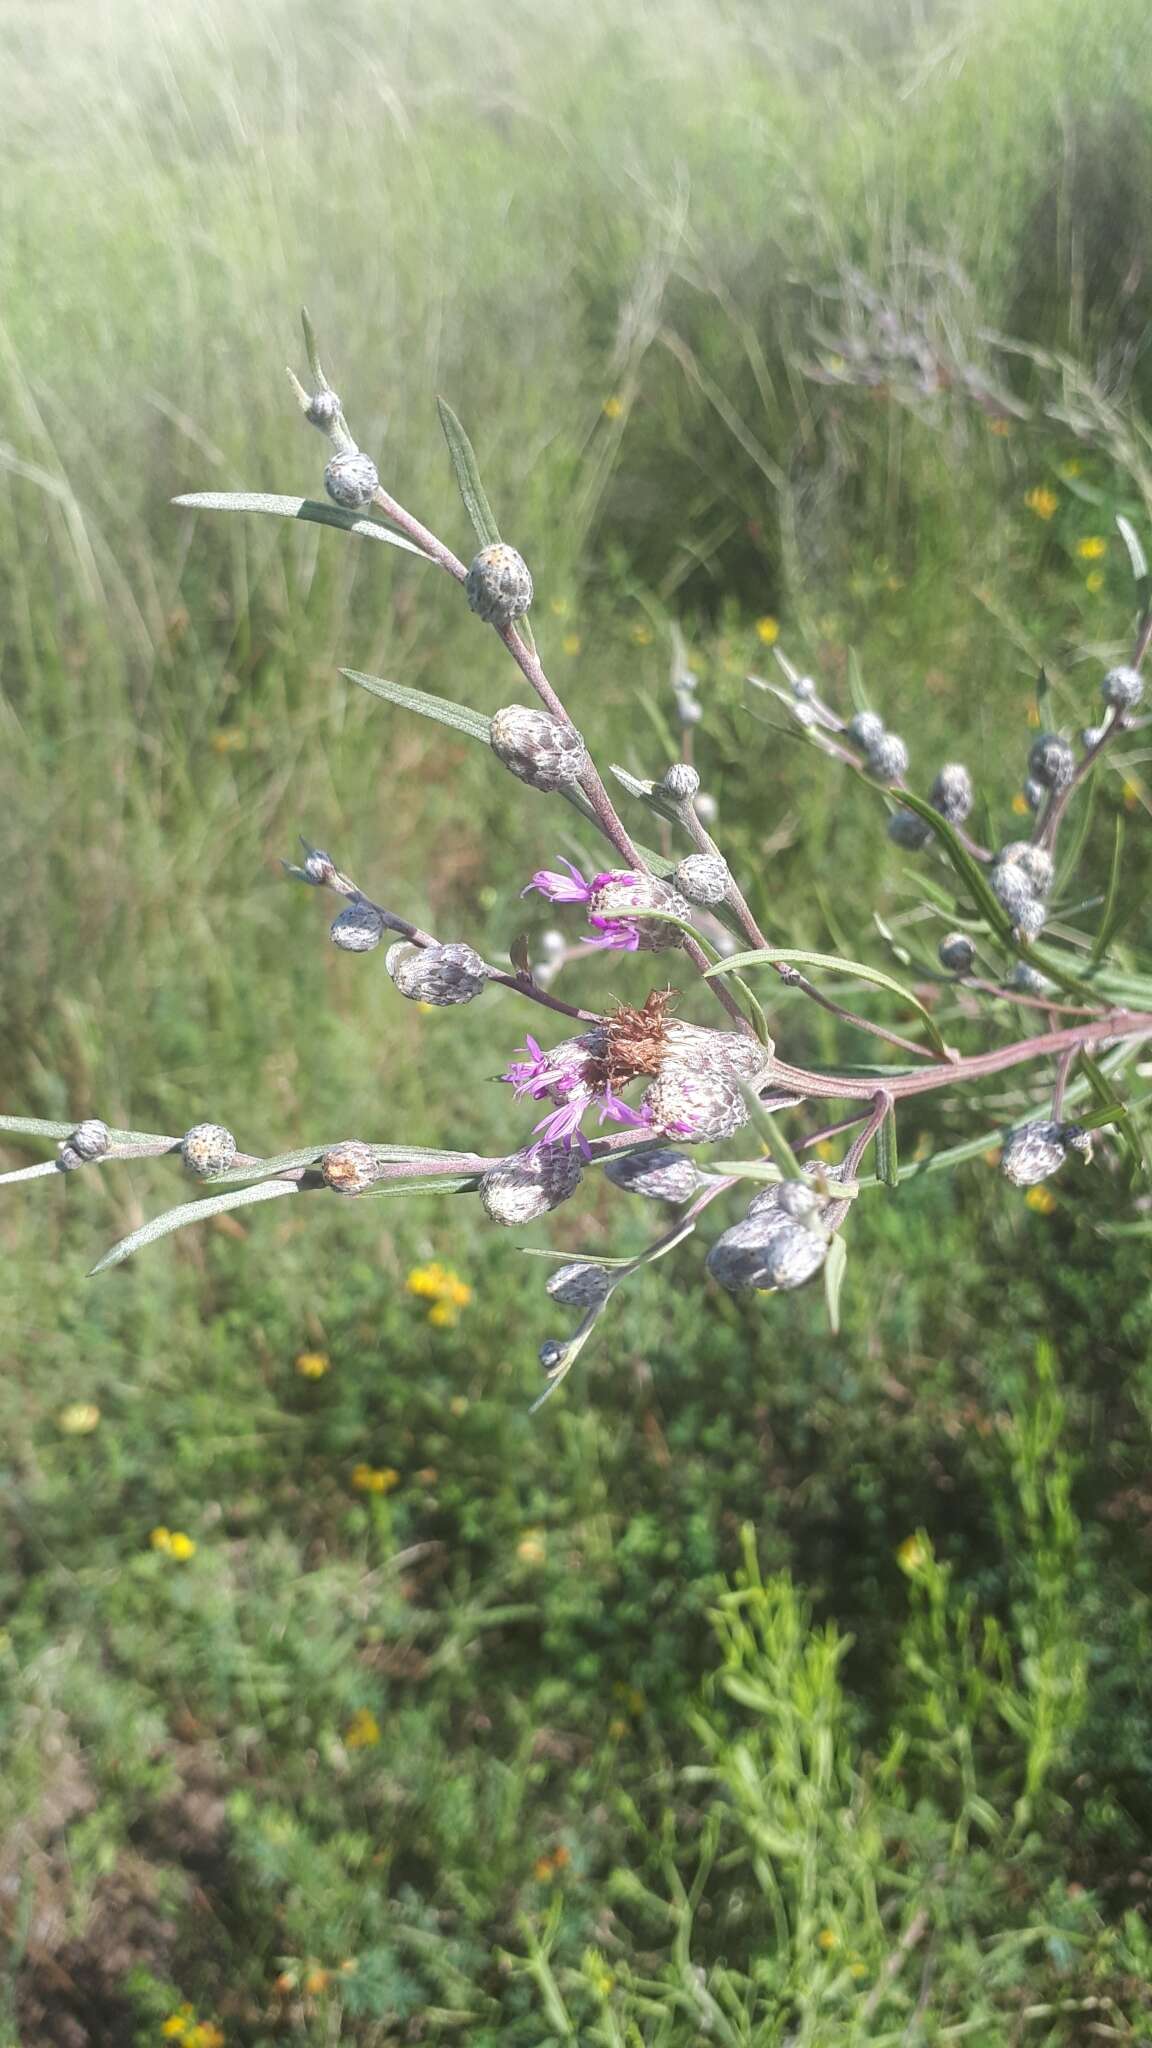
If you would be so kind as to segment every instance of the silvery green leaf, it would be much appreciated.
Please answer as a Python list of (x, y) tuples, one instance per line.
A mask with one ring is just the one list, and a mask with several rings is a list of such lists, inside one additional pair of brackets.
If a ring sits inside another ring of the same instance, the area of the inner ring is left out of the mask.
[(136, 1251), (189, 1224), (199, 1222), (216, 1214), (299, 1192), (297, 1184), (291, 1181), (274, 1180), (181, 1205), (151, 1220), (112, 1247), (91, 1270), (90, 1278), (123, 1261)]
[(435, 720), (488, 745), (491, 723), (489, 718), (467, 707), (428, 693), (349, 669), (341, 669), (342, 675), (376, 696)]
[(756, 965), (780, 962), (815, 967), (835, 973), (848, 974), (882, 988), (895, 995), (919, 1014), (937, 1050), (943, 1053), (947, 1050), (937, 1024), (920, 1000), (897, 981), (882, 971), (865, 963), (801, 949), (769, 948), (735, 955), (709, 969), (707, 978)]
[(1145, 581), (1149, 575), (1148, 561), (1144, 549), (1136, 532), (1130, 521), (1122, 515), (1117, 515), (1115, 523), (1128, 552), (1134, 580), (1139, 584)]
[(430, 559), (421, 548), (380, 521), (347, 511), (333, 504), (280, 494), (235, 492), (201, 492), (179, 495), (170, 502), (183, 508), (263, 513), (342, 529), (360, 536), (383, 541), (426, 560)]
[(830, 1328), (833, 1335), (839, 1334), (840, 1324), (840, 1298), (847, 1261), (847, 1246), (843, 1237), (839, 1234), (831, 1239), (823, 1271), (825, 1295)]
[(301, 324), (306, 352), (313, 381), (317, 389), (326, 390), (330, 388), (319, 359), (317, 341), (312, 321), (307, 308), (301, 307)]
[[(263, 1179), (285, 1172), (313, 1166), (340, 1140), (332, 1140), (327, 1144), (302, 1148), (295, 1151), (240, 1163), (215, 1178), (214, 1185), (235, 1184), (256, 1179)], [(410, 1145), (373, 1144), (370, 1148), (378, 1161), (422, 1163), (429, 1166), (466, 1164), (469, 1169), (482, 1170), (476, 1163), (477, 1155), (439, 1148), (429, 1148)]]
[(501, 537), (481, 480), (475, 454), (468, 436), (456, 414), (443, 398), (437, 397), (437, 407), (461, 495), (481, 548), (499, 543)]
[(878, 1178), (886, 1186), (893, 1189), (899, 1185), (899, 1165), (895, 1117), (894, 1110), (890, 1110), (878, 1127), (876, 1135), (876, 1165)]
[(363, 1200), (375, 1197), (413, 1193), (439, 1194), (472, 1191), (477, 1187), (482, 1171), (478, 1169), (469, 1174), (435, 1177), (429, 1175), (398, 1178), (377, 1183), (355, 1199)]
[(0, 1186), (26, 1181), (58, 1173), (60, 1169), (57, 1159), (51, 1159), (26, 1167), (9, 1171), (0, 1175)]
[(655, 814), (668, 823), (675, 824), (679, 822), (679, 808), (662, 794), (657, 783), (634, 776), (618, 764), (611, 764), (609, 771), (629, 794), (644, 802)]
[(56, 1139), (69, 1137), (76, 1126), (76, 1121), (62, 1123), (32, 1118), (5, 1116), (0, 1116), (0, 1132), (7, 1131), (17, 1134), (48, 1137)]

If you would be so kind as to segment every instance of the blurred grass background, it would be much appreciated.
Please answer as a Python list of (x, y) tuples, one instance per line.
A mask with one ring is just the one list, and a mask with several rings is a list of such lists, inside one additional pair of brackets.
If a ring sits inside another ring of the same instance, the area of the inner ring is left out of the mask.
[[(1145, 516), (1152, 282), (1152, 40), (1140, 0), (932, 4), (465, 4), (3, 0), (0, 355), (0, 1100), (6, 1110), (175, 1131), (217, 1117), (255, 1150), (350, 1135), (503, 1148), (524, 1126), (495, 1076), (526, 1028), (510, 997), (431, 1016), (397, 1000), (379, 965), (329, 948), (319, 902), (278, 877), (301, 829), (381, 900), (492, 953), (548, 918), (518, 902), (525, 875), (584, 842), (473, 749), (350, 690), (341, 663), (492, 708), (523, 695), (501, 649), (428, 569), (329, 532), (175, 513), (179, 490), (319, 490), (322, 444), (299, 424), (283, 375), (307, 301), (355, 430), (400, 499), (467, 555), (467, 531), (434, 415), (442, 391), (469, 425), (502, 527), (533, 564), (544, 658), (601, 759), (658, 774), (669, 758), (676, 629), (702, 682), (697, 760), (757, 907), (787, 943), (882, 955), (870, 923), (916, 901), (876, 801), (769, 727), (743, 679), (779, 643), (846, 695), (852, 662), (924, 773), (962, 755), (1008, 837), (1041, 656), (1071, 725), (1130, 628), (1130, 581), (1111, 515)], [(700, 1283), (692, 1257), (644, 1275), (567, 1391), (532, 1420), (536, 1347), (556, 1327), (539, 1269), (462, 1201), (224, 1219), (88, 1284), (83, 1272), (112, 1239), (176, 1197), (161, 1166), (6, 1192), (0, 1210), (4, 1507), (0, 2042), (32, 2048), (183, 2042), (743, 2044), (1149, 2040), (1149, 1289), (1142, 1241), (1099, 1238), (1107, 1185), (1028, 1209), (977, 1162), (855, 1218), (843, 1334), (831, 1340), (818, 1299), (738, 1305)], [(969, 379), (948, 393), (840, 378), (893, 331), (929, 332)], [(653, 1220), (596, 1185), (535, 1241), (638, 1250)], [(1116, 810), (1149, 808), (1137, 770), (1102, 791), (1086, 857), (1100, 876)], [(472, 1293), (445, 1327), (407, 1279), (438, 1260)], [(773, 1027), (799, 1055), (829, 1057), (827, 1020), (781, 1003)], [(971, 1132), (962, 1104), (909, 1118), (904, 1146)], [(579, 986), (623, 988), (622, 963), (595, 961)]]

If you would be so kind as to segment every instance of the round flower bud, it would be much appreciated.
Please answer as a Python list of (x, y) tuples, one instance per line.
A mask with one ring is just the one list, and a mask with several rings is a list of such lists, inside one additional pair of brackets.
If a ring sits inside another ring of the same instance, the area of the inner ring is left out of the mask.
[(1037, 997), (1042, 997), (1054, 993), (1054, 984), (1036, 969), (1026, 962), (1017, 962), (1008, 978), (1007, 986), (1016, 992)]
[(1000, 1166), (1001, 1173), (1016, 1187), (1030, 1187), (1047, 1179), (1064, 1165), (1067, 1154), (1063, 1125), (1049, 1121), (1038, 1121), (1025, 1125), (1011, 1135), (1002, 1152)]
[(227, 1171), (236, 1159), (237, 1147), (235, 1137), (226, 1127), (210, 1123), (204, 1123), (193, 1127), (183, 1136), (180, 1147), (183, 1162), (187, 1169), (200, 1178), (211, 1179)]
[(1015, 862), (998, 860), (991, 870), (990, 879), (992, 890), (1015, 924), (1028, 905), (1035, 901), (1033, 889), (1023, 869)]
[(691, 1024), (673, 1017), (665, 1023), (665, 1041), (670, 1058), (678, 1064), (698, 1066), (703, 1070), (721, 1070), (731, 1077), (753, 1081), (761, 1077), (769, 1061), (772, 1049), (753, 1037), (742, 1033)]
[(504, 1226), (521, 1226), (531, 1222), (560, 1206), (573, 1195), (581, 1180), (582, 1171), (578, 1155), (557, 1145), (541, 1146), (530, 1155), (523, 1153), (510, 1156), (488, 1170), (479, 1181), (480, 1200), (490, 1219)]
[(58, 1166), (65, 1171), (74, 1170), (82, 1165), (94, 1162), (108, 1152), (111, 1143), (109, 1130), (106, 1124), (98, 1119), (87, 1119), (79, 1124), (59, 1147)]
[(1030, 749), (1028, 765), (1031, 776), (1050, 790), (1061, 790), (1071, 781), (1075, 771), (1075, 758), (1071, 745), (1061, 735), (1049, 733), (1039, 736)]
[(1047, 797), (1048, 793), (1043, 784), (1030, 776), (1025, 782), (1023, 792), (1024, 798), (1030, 810), (1035, 813), (1041, 809)]
[(330, 928), (331, 941), (339, 948), (350, 952), (361, 953), (372, 950), (379, 944), (385, 929), (383, 920), (377, 911), (367, 903), (355, 903), (349, 905), (337, 915)]
[(374, 1147), (359, 1141), (349, 1140), (341, 1143), (324, 1153), (320, 1162), (322, 1177), (328, 1188), (340, 1194), (352, 1196), (361, 1194), (374, 1185), (380, 1176), (380, 1164)]
[(848, 735), (864, 752), (869, 752), (884, 738), (886, 729), (883, 720), (873, 711), (861, 711), (854, 716), (847, 728)]
[(314, 886), (327, 886), (334, 880), (337, 870), (329, 855), (321, 849), (307, 848), (302, 870), (305, 880)]
[(588, 902), (588, 917), (591, 924), (602, 928), (609, 924), (627, 924), (637, 933), (637, 950), (658, 951), (680, 946), (682, 935), (675, 926), (662, 920), (649, 922), (643, 914), (647, 911), (663, 912), (688, 922), (691, 918), (691, 906), (674, 887), (652, 875), (640, 874), (619, 878), (612, 876), (593, 892)]
[(520, 554), (512, 547), (499, 542), (482, 549), (474, 558), (467, 573), (465, 589), (469, 607), (484, 621), (498, 627), (507, 626), (528, 611), (533, 599), (533, 581), (527, 566)]
[(909, 809), (901, 807), (892, 813), (888, 821), (887, 829), (889, 838), (897, 845), (909, 851), (920, 851), (933, 836), (931, 827), (916, 813)]
[(712, 1142), (732, 1136), (748, 1122), (749, 1114), (737, 1082), (722, 1070), (709, 1071), (667, 1060), (642, 1098), (656, 1132), (685, 1138), (691, 1142)]
[(551, 1375), (560, 1367), (567, 1353), (568, 1346), (553, 1339), (545, 1341), (540, 1347), (538, 1355), (540, 1364), (544, 1371)]
[(1118, 667), (1108, 672), (1101, 685), (1101, 694), (1106, 704), (1121, 713), (1130, 712), (1138, 706), (1143, 695), (1144, 681), (1139, 671), (1130, 667)]
[(695, 798), (700, 787), (700, 778), (696, 769), (686, 762), (672, 763), (665, 772), (659, 786), (664, 795), (677, 802), (685, 802)]
[(747, 1212), (749, 1216), (774, 1216), (793, 1222), (807, 1222), (817, 1217), (822, 1211), (821, 1197), (808, 1181), (788, 1180), (769, 1185), (754, 1197)]
[(811, 677), (801, 676), (793, 679), (791, 685), (794, 697), (803, 702), (810, 702), (815, 699), (817, 693), (815, 681)]
[(701, 1185), (701, 1177), (695, 1163), (687, 1156), (670, 1149), (652, 1149), (610, 1158), (604, 1168), (606, 1178), (619, 1189), (647, 1198), (680, 1204), (691, 1199)]
[(329, 389), (324, 389), (313, 394), (310, 398), (304, 415), (308, 422), (324, 432), (330, 431), (336, 424), (342, 412), (341, 400), (335, 392)]
[(1100, 725), (1081, 729), (1079, 736), (1081, 744), (1085, 751), (1089, 752), (1095, 749), (1103, 739), (1109, 728), (1105, 723)]
[(698, 817), (703, 824), (710, 826), (715, 824), (718, 814), (718, 807), (716, 799), (708, 793), (700, 792), (695, 800), (695, 808)]
[(571, 1263), (557, 1268), (546, 1281), (546, 1290), (549, 1296), (563, 1305), (585, 1310), (597, 1306), (606, 1299), (611, 1287), (611, 1276), (607, 1268), (593, 1264)]
[(886, 733), (867, 750), (866, 765), (870, 773), (879, 781), (889, 784), (899, 780), (906, 773), (909, 763), (908, 750), (903, 740), (895, 734)]
[(588, 758), (583, 740), (575, 729), (536, 709), (515, 704), (498, 711), (491, 720), (490, 743), (498, 758), (515, 776), (538, 789), (549, 792), (575, 784), (586, 770)]
[(761, 1212), (731, 1227), (713, 1244), (706, 1262), (711, 1275), (732, 1292), (747, 1289), (791, 1289), (801, 1285), (819, 1271), (826, 1259), (829, 1241), (826, 1235), (775, 1211)]
[(684, 858), (675, 869), (672, 880), (690, 902), (697, 905), (710, 906), (722, 903), (727, 896), (730, 879), (727, 863), (719, 855), (695, 854)]
[(946, 821), (953, 824), (962, 824), (971, 813), (974, 801), (973, 785), (968, 770), (960, 763), (948, 763), (941, 768), (933, 784), (930, 794), (930, 802)]
[(1054, 874), (1054, 864), (1051, 854), (1043, 847), (1025, 841), (1008, 843), (996, 856), (999, 863), (1014, 865), (1024, 874), (1031, 888), (1038, 894), (1046, 894), (1051, 887)]
[(677, 715), (682, 725), (694, 725), (701, 721), (703, 714), (702, 706), (694, 696), (682, 695), (677, 698)]
[(1016, 918), (1014, 928), (1018, 937), (1030, 943), (1040, 936), (1045, 926), (1047, 915), (1045, 907), (1037, 897), (1023, 906)]
[(385, 962), (387, 972), (400, 993), (409, 999), (439, 1007), (467, 1003), (483, 992), (488, 977), (484, 962), (472, 947), (461, 941), (421, 948), (403, 941), (389, 948)]
[(823, 1233), (809, 1228), (804, 1223), (787, 1222), (784, 1228), (775, 1233), (767, 1249), (766, 1267), (768, 1278), (765, 1284), (778, 1290), (789, 1290), (799, 1287), (812, 1278), (824, 1266), (830, 1241)]
[(334, 455), (325, 468), (324, 477), (325, 488), (330, 498), (341, 508), (354, 511), (363, 509), (371, 503), (379, 482), (377, 469), (370, 457), (358, 450), (353, 449)]
[(942, 966), (950, 973), (965, 975), (971, 972), (975, 955), (973, 943), (967, 935), (959, 932), (951, 932), (940, 941), (938, 948), (938, 957)]

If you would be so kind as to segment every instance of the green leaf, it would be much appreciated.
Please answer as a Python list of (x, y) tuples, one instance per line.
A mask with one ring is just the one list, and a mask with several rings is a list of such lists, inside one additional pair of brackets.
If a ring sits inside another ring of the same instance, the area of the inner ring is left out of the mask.
[(842, 1235), (838, 1234), (831, 1240), (823, 1271), (825, 1297), (830, 1328), (833, 1335), (838, 1335), (840, 1330), (840, 1300), (848, 1253), (846, 1241)]
[(1099, 1110), (1107, 1113), (1109, 1119), (1117, 1122), (1120, 1141), (1129, 1158), (1135, 1172), (1142, 1174), (1147, 1170), (1148, 1164), (1138, 1128), (1128, 1117), (1126, 1105), (1121, 1103), (1109, 1081), (1094, 1058), (1081, 1048), (1078, 1064)]
[[(236, 1184), (255, 1179), (263, 1179), (298, 1168), (309, 1168), (318, 1162), (340, 1140), (331, 1140), (328, 1144), (316, 1145), (234, 1166), (225, 1173), (215, 1177), (213, 1185)], [(370, 1148), (376, 1159), (382, 1161), (442, 1164), (447, 1167), (466, 1161), (470, 1168), (475, 1168), (476, 1155), (447, 1150), (406, 1145), (373, 1144)]]
[(470, 440), (457, 416), (443, 398), (437, 397), (437, 407), (461, 495), (481, 548), (498, 543), (501, 537), (481, 480), (475, 455)]
[(1105, 903), (1090, 958), (1091, 965), (1095, 966), (1102, 960), (1118, 927), (1123, 913), (1120, 901), (1120, 889), (1122, 878), (1122, 857), (1125, 833), (1125, 821), (1123, 811), (1118, 811), (1116, 817), (1110, 876)]
[(771, 1114), (765, 1110), (754, 1088), (749, 1084), (741, 1082), (741, 1094), (749, 1110), (752, 1127), (762, 1139), (772, 1159), (785, 1179), (798, 1179), (802, 1177), (802, 1170), (789, 1142)]
[(1133, 577), (1138, 585), (1146, 584), (1149, 577), (1149, 567), (1146, 555), (1135, 529), (1129, 520), (1122, 515), (1117, 515), (1115, 522), (1118, 531), (1125, 544), (1129, 557)]
[(430, 559), (421, 548), (379, 521), (343, 509), (333, 504), (278, 494), (234, 492), (200, 492), (177, 496), (170, 502), (185, 509), (216, 510), (263, 513), (342, 529), (360, 536), (380, 540), (426, 560)]
[(441, 723), (468, 736), (489, 744), (491, 720), (470, 708), (432, 694), (348, 669), (339, 672), (346, 678), (378, 697)]
[(927, 800), (908, 790), (900, 790), (900, 801), (930, 825), (947, 854), (957, 876), (985, 919), (1000, 936), (1006, 939), (1010, 937), (1012, 928), (1010, 918), (989, 884), (980, 865), (968, 852), (953, 829)]
[(377, 1183), (355, 1199), (362, 1200), (394, 1195), (418, 1193), (438, 1194), (471, 1191), (477, 1186), (481, 1169), (477, 1169), (470, 1173), (451, 1176), (421, 1176), (405, 1177)]
[[(78, 1117), (66, 1123), (30, 1118), (0, 1116), (0, 1132), (57, 1139), (69, 1137), (77, 1127)], [(161, 1134), (109, 1127), (109, 1138), (113, 1146), (145, 1146), (174, 1147), (180, 1143), (178, 1139)]]
[(899, 1165), (895, 1113), (893, 1108), (888, 1113), (878, 1127), (875, 1141), (877, 1175), (881, 1182), (891, 1190), (899, 1186)]
[(708, 970), (709, 976), (741, 970), (748, 967), (780, 961), (801, 966), (810, 966), (855, 977), (885, 989), (917, 1012), (924, 1022), (932, 1042), (941, 1053), (947, 1053), (947, 1048), (938, 1027), (928, 1011), (915, 995), (886, 973), (865, 963), (805, 950), (769, 948), (732, 956)]
[(308, 309), (301, 307), (301, 323), (306, 353), (313, 382), (317, 389), (326, 390), (331, 388), (320, 364), (316, 335)]
[(189, 1224), (199, 1222), (213, 1215), (299, 1192), (297, 1182), (273, 1180), (179, 1206), (151, 1220), (114, 1245), (91, 1270), (92, 1277), (120, 1263), (136, 1251)]

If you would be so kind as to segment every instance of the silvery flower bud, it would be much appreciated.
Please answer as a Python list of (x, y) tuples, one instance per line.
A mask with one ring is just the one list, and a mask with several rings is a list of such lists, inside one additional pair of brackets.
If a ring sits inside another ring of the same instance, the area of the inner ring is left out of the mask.
[(711, 1275), (730, 1291), (779, 1289), (791, 1290), (814, 1276), (826, 1261), (829, 1241), (827, 1236), (774, 1210), (750, 1215), (721, 1235), (711, 1248), (706, 1263)]
[(369, 456), (356, 448), (335, 454), (325, 468), (324, 481), (328, 496), (341, 508), (354, 511), (363, 509), (371, 503), (379, 482), (376, 466)]
[(582, 1170), (577, 1153), (553, 1145), (542, 1147), (533, 1153), (512, 1155), (488, 1170), (479, 1181), (480, 1198), (487, 1215), (495, 1222), (505, 1226), (526, 1225), (560, 1206), (573, 1195), (581, 1180)]
[(100, 1119), (87, 1119), (80, 1123), (59, 1147), (58, 1164), (60, 1170), (69, 1171), (102, 1158), (109, 1150), (111, 1141), (108, 1126)]
[(604, 1170), (607, 1179), (618, 1188), (645, 1198), (678, 1204), (688, 1201), (697, 1191), (701, 1183), (701, 1176), (693, 1161), (686, 1155), (667, 1149), (652, 1149), (609, 1159)]
[(321, 850), (308, 847), (301, 872), (305, 880), (314, 886), (329, 886), (335, 878), (337, 871), (329, 855)]
[(869, 772), (879, 781), (890, 784), (900, 779), (906, 773), (909, 763), (908, 750), (903, 740), (895, 734), (886, 733), (867, 750), (866, 763)]
[(677, 715), (682, 725), (693, 725), (701, 721), (703, 714), (702, 707), (694, 696), (680, 695), (677, 700)]
[(362, 954), (373, 949), (379, 944), (385, 929), (384, 922), (378, 911), (369, 904), (357, 902), (349, 905), (337, 915), (330, 927), (330, 938), (339, 949)]
[(700, 787), (700, 778), (696, 769), (687, 763), (678, 762), (670, 765), (663, 775), (660, 785), (662, 793), (676, 802), (689, 801), (697, 795)]
[(1122, 666), (1109, 671), (1101, 685), (1101, 694), (1106, 704), (1123, 714), (1133, 710), (1140, 704), (1144, 688), (1144, 680), (1137, 669)]
[(718, 814), (718, 807), (716, 799), (711, 795), (700, 791), (695, 800), (695, 807), (697, 815), (701, 822), (707, 826), (711, 826), (715, 824)]
[(974, 801), (974, 790), (968, 770), (960, 763), (948, 763), (943, 766), (936, 777), (930, 793), (930, 802), (946, 821), (952, 824), (962, 824), (971, 813)]
[(544, 1371), (550, 1375), (554, 1374), (561, 1365), (567, 1353), (568, 1346), (553, 1339), (545, 1341), (540, 1347), (538, 1355), (540, 1364)]
[(380, 1177), (380, 1164), (374, 1147), (360, 1141), (348, 1140), (336, 1145), (323, 1154), (320, 1164), (321, 1174), (326, 1185), (333, 1191), (343, 1195), (354, 1196), (367, 1191)]
[(650, 922), (643, 913), (656, 911), (691, 922), (691, 906), (673, 886), (652, 875), (640, 874), (622, 879), (610, 878), (594, 891), (588, 902), (588, 919), (596, 926), (603, 920), (628, 924), (636, 929), (639, 951), (659, 951), (679, 946), (682, 935), (675, 926), (662, 920)]
[(1039, 736), (1030, 749), (1028, 764), (1031, 776), (1050, 790), (1062, 790), (1072, 779), (1075, 772), (1075, 758), (1071, 745), (1061, 735), (1050, 733)]
[(695, 1066), (709, 1070), (721, 1069), (731, 1077), (754, 1081), (761, 1077), (773, 1050), (753, 1037), (743, 1033), (690, 1024), (678, 1018), (670, 1018), (665, 1025), (665, 1039), (670, 1058), (678, 1064)]
[(793, 679), (791, 685), (794, 697), (803, 702), (811, 702), (817, 694), (815, 681), (811, 677), (801, 676)]
[(703, 1070), (668, 1060), (648, 1088), (643, 1099), (655, 1132), (687, 1138), (689, 1142), (713, 1142), (733, 1135), (749, 1121), (749, 1114), (737, 1082), (722, 1070)]
[(1014, 865), (1023, 873), (1034, 892), (1041, 895), (1047, 894), (1052, 884), (1054, 873), (1054, 863), (1051, 854), (1044, 848), (1027, 841), (1010, 843), (1000, 850), (997, 856), (997, 862), (1006, 865)]
[(588, 759), (583, 740), (575, 729), (534, 708), (515, 705), (499, 710), (491, 719), (490, 742), (493, 750), (504, 765), (520, 779), (540, 790), (550, 792), (575, 784), (587, 768)]
[(385, 962), (387, 972), (400, 993), (409, 999), (439, 1007), (467, 1003), (483, 992), (488, 977), (484, 962), (471, 946), (461, 941), (421, 948), (404, 941), (389, 947)]
[(788, 1222), (785, 1227), (774, 1234), (767, 1249), (766, 1265), (768, 1277), (766, 1285), (779, 1290), (790, 1290), (805, 1284), (824, 1266), (830, 1241), (823, 1233), (808, 1228), (804, 1223)]
[(1097, 726), (1083, 728), (1079, 736), (1081, 745), (1087, 753), (1093, 751), (1100, 743), (1109, 729), (1105, 723)]
[[(1025, 800), (1030, 810), (1035, 813), (1041, 809), (1047, 798), (1048, 793), (1043, 784), (1030, 776), (1025, 782), (1023, 792)], [(1082, 736), (1087, 744), (1086, 735)]]
[(1021, 961), (1016, 963), (1008, 977), (1007, 986), (1012, 990), (1022, 994), (1041, 997), (1054, 993), (1054, 983), (1029, 964)]
[(990, 874), (991, 887), (1000, 902), (1015, 924), (1026, 907), (1035, 901), (1034, 892), (1026, 874), (1020, 866), (1013, 862), (999, 860), (993, 867)]
[(728, 893), (730, 878), (727, 864), (721, 856), (700, 853), (688, 856), (679, 863), (674, 872), (672, 880), (690, 902), (697, 905), (711, 906), (723, 903)]
[(892, 813), (888, 821), (887, 830), (889, 838), (897, 845), (908, 851), (920, 851), (933, 836), (931, 828), (915, 811), (902, 807)]
[(747, 1212), (749, 1216), (775, 1216), (791, 1222), (807, 1222), (817, 1217), (825, 1206), (816, 1190), (805, 1180), (786, 1180), (766, 1187), (752, 1199)]
[(975, 956), (973, 941), (965, 934), (953, 931), (941, 939), (938, 948), (938, 957), (942, 966), (950, 973), (965, 975), (971, 972)]
[(587, 1309), (597, 1306), (607, 1298), (612, 1284), (610, 1270), (594, 1264), (570, 1263), (557, 1268), (546, 1281), (546, 1291), (551, 1298), (565, 1306)]
[(323, 431), (329, 432), (336, 424), (342, 412), (341, 400), (335, 392), (329, 389), (324, 389), (312, 394), (305, 409), (304, 416), (308, 422)]
[(1043, 931), (1047, 918), (1047, 912), (1042, 902), (1037, 897), (1023, 906), (1015, 918), (1014, 930), (1019, 938), (1028, 942), (1034, 941)]
[(237, 1147), (235, 1137), (227, 1128), (211, 1123), (203, 1123), (191, 1128), (183, 1137), (180, 1148), (183, 1161), (187, 1169), (200, 1178), (211, 1179), (227, 1171), (236, 1159)]
[(474, 557), (467, 574), (465, 589), (469, 606), (481, 619), (498, 627), (507, 626), (528, 611), (533, 599), (533, 581), (525, 561), (515, 549), (499, 541), (484, 548)]
[(865, 752), (869, 752), (884, 738), (886, 729), (883, 721), (878, 714), (866, 710), (857, 713), (848, 724), (847, 731), (849, 737)]
[(1063, 1166), (1067, 1155), (1063, 1125), (1049, 1121), (1037, 1121), (1025, 1125), (1011, 1135), (1001, 1154), (1000, 1171), (1015, 1187), (1029, 1187), (1043, 1182)]

